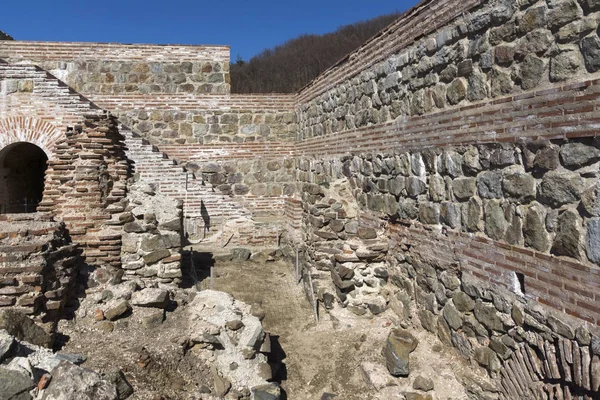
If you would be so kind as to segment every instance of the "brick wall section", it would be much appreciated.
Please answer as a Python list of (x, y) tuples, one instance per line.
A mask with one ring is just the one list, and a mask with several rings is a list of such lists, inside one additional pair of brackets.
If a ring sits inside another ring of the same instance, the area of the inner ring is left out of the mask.
[(44, 197), (37, 211), (48, 213), (65, 222), (74, 243), (78, 243), (82, 248), (87, 264), (110, 268), (121, 268), (121, 224), (113, 219), (113, 215), (123, 211), (117, 205), (126, 195), (126, 181), (129, 176), (129, 165), (124, 152), (123, 136), (118, 132), (115, 119), (109, 116), (86, 115), (84, 125), (68, 131), (62, 139), (55, 144), (55, 157), (49, 160), (45, 183)]
[(77, 271), (81, 264), (80, 250), (70, 242), (64, 224), (52, 221), (50, 217), (39, 214), (0, 215), (0, 307), (13, 307), (37, 318), (42, 322), (55, 322), (69, 296)]
[(508, 94), (518, 95), (533, 89), (550, 89), (563, 83), (597, 78), (597, 58), (593, 49), (600, 40), (594, 32), (598, 25), (598, 13), (595, 8), (569, 1), (521, 6), (511, 2), (486, 1), (438, 30), (427, 33), (374, 65), (363, 68), (358, 75), (348, 77), (316, 97), (298, 99), (298, 120), (301, 138), (320, 136), (430, 113), (460, 105), (468, 106), (482, 100), (502, 97)]
[(135, 45), (91, 43), (22, 42), (16, 41), (10, 43), (0, 43), (0, 57), (10, 62), (31, 62), (50, 72), (79, 92), (86, 96), (98, 93), (110, 94), (131, 93), (229, 93), (229, 48), (225, 46), (145, 45)]
[(160, 97), (145, 98), (140, 101), (122, 103), (120, 98), (117, 113), (122, 123), (154, 144), (181, 144), (238, 143), (295, 141), (296, 137), (296, 122), (295, 112), (289, 96), (268, 96), (178, 96), (171, 100)]
[(99, 106), (114, 112), (123, 111), (151, 109), (151, 110), (172, 109), (192, 111), (197, 110), (225, 111), (234, 110), (244, 110), (265, 111), (269, 110), (294, 111), (295, 101), (295, 94), (265, 94), (197, 95), (180, 93), (172, 94), (125, 94), (113, 95), (91, 94), (89, 99)]

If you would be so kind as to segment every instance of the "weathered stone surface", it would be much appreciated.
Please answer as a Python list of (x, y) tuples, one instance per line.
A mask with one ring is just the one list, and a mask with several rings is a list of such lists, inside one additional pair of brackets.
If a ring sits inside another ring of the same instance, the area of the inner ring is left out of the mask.
[(573, 257), (578, 259), (581, 258), (582, 236), (582, 223), (578, 213), (571, 210), (565, 210), (559, 217), (557, 227), (557, 233), (552, 246), (551, 251), (553, 254)]
[(257, 386), (251, 389), (252, 399), (257, 400), (279, 400), (281, 395), (281, 390), (278, 384), (274, 383), (269, 383), (269, 384)]
[(0, 332), (0, 362), (2, 362), (9, 354), (14, 347), (16, 342), (13, 336), (9, 334), (6, 330), (2, 329)]
[(561, 149), (560, 154), (562, 162), (565, 167), (573, 169), (581, 167), (600, 160), (600, 150), (592, 146), (589, 146), (579, 142), (565, 144)]
[(590, 369), (591, 383), (591, 390), (596, 392), (600, 390), (600, 357), (596, 355), (592, 357)]
[(485, 206), (485, 232), (490, 238), (498, 240), (503, 239), (508, 226), (508, 223), (505, 218), (505, 213), (502, 207), (501, 201), (497, 200), (489, 200)]
[(104, 309), (104, 314), (105, 318), (112, 321), (117, 319), (121, 317), (131, 309), (128, 301), (124, 300), (115, 300), (107, 305), (105, 311)]
[(594, 33), (581, 39), (580, 44), (580, 48), (584, 59), (584, 63), (586, 67), (589, 72), (595, 72), (600, 69), (600, 40), (597, 35)]
[(440, 204), (428, 202), (424, 202), (419, 204), (419, 218), (422, 223), (427, 224), (438, 224), (440, 217)]
[(434, 389), (434, 383), (432, 379), (424, 377), (420, 375), (418, 376), (417, 376), (413, 382), (413, 389), (424, 391), (426, 392)]
[(6, 330), (7, 333), (19, 340), (25, 341), (35, 345), (46, 347), (50, 347), (52, 343), (52, 337), (26, 315), (16, 310), (8, 309), (0, 310), (0, 329)]
[(127, 380), (122, 370), (119, 369), (113, 372), (107, 374), (103, 376), (105, 380), (115, 385), (117, 392), (117, 396), (118, 400), (124, 400), (131, 396), (134, 392), (133, 388)]
[(580, 55), (574, 51), (567, 51), (558, 54), (550, 60), (550, 80), (554, 82), (566, 80), (570, 78), (577, 72), (581, 65)]
[(491, 349), (487, 347), (477, 347), (474, 352), (474, 359), (482, 366), (486, 368), (491, 372), (493, 371), (497, 371), (500, 369), (501, 365), (495, 352)]
[(559, 147), (554, 145), (549, 145), (541, 149), (536, 153), (533, 165), (534, 165), (534, 168), (544, 171), (553, 170), (559, 167), (560, 163), (559, 158)]
[(549, 205), (553, 207), (559, 207), (565, 204), (572, 203), (579, 200), (580, 194), (582, 190), (582, 180), (579, 174), (554, 171), (551, 171), (545, 174), (539, 187), (538, 199), (541, 203)]
[(528, 8), (523, 15), (519, 18), (517, 18), (518, 26), (518, 30), (520, 34), (523, 34), (539, 28), (545, 27), (547, 22), (547, 11), (545, 6), (536, 7)]
[(550, 244), (548, 234), (545, 228), (545, 216), (542, 207), (535, 204), (528, 208), (525, 219), (524, 230), (524, 238), (527, 245), (539, 251), (547, 251)]
[(540, 81), (546, 67), (546, 63), (543, 59), (539, 58), (532, 54), (527, 54), (521, 66), (521, 86), (524, 90), (528, 90), (532, 89), (536, 87)]
[(169, 250), (163, 249), (164, 250), (160, 250), (154, 251), (148, 254), (143, 256), (144, 261), (147, 265), (151, 265), (156, 263), (161, 260), (170, 256), (171, 255)]
[(600, 263), (600, 219), (594, 218), (587, 221), (586, 248), (586, 252), (589, 260), (596, 263)]
[(501, 168), (507, 167), (515, 164), (515, 149), (511, 146), (498, 146), (492, 150), (489, 158), (489, 162), (492, 167)]
[[(548, 29), (537, 29), (528, 33), (518, 41), (515, 51), (518, 54), (526, 55), (541, 54), (548, 50), (554, 41), (554, 36)], [(539, 81), (539, 77), (530, 76), (535, 81)], [(534, 62), (538, 63), (539, 58)], [(531, 69), (530, 72), (534, 72)]]
[(495, 171), (486, 171), (480, 174), (477, 178), (477, 184), (478, 192), (480, 197), (489, 199), (494, 198), (501, 198), (503, 193), (502, 192), (502, 172), (494, 170)]
[(475, 305), (475, 301), (471, 297), (465, 293), (460, 291), (454, 295), (452, 299), (455, 306), (458, 311), (463, 312), (469, 312), (473, 310)]
[(426, 183), (421, 179), (417, 177), (412, 176), (406, 179), (406, 188), (408, 195), (414, 198), (421, 194), (425, 193), (427, 189)]
[(104, 400), (115, 400), (119, 399), (115, 385), (102, 379), (100, 375), (94, 371), (77, 366), (68, 362), (61, 362), (52, 372), (52, 380), (42, 396), (42, 400), (63, 399)]
[(463, 160), (460, 154), (453, 150), (445, 150), (439, 158), (439, 164), (438, 169), (441, 175), (448, 175), (453, 178), (458, 177), (462, 175), (462, 170)]
[(467, 91), (467, 86), (466, 82), (464, 78), (457, 78), (452, 81), (452, 83), (448, 86), (446, 94), (449, 104), (453, 105), (458, 104), (461, 100), (465, 99)]
[(441, 176), (437, 175), (433, 175), (429, 177), (429, 195), (432, 201), (438, 202), (442, 201), (446, 199), (446, 194), (445, 181)]
[(555, 30), (566, 24), (583, 16), (583, 13), (576, 0), (565, 0), (567, 1), (553, 2), (550, 3), (550, 8), (548, 12), (548, 26), (551, 30)]
[(396, 376), (408, 376), (410, 371), (409, 355), (418, 346), (418, 340), (406, 330), (395, 329), (389, 334), (384, 348), (384, 352), (386, 360), (386, 366), (391, 375)]
[(250, 257), (251, 256), (251, 252), (249, 249), (245, 248), (234, 248), (231, 253), (232, 255), (232, 261), (237, 262), (243, 262), (247, 261)]
[(168, 305), (169, 301), (169, 295), (168, 291), (164, 289), (154, 288), (146, 288), (139, 291), (133, 293), (131, 301), (133, 305), (144, 307), (149, 307), (164, 308)]
[(471, 197), (465, 207), (465, 214), (463, 217), (464, 224), (467, 230), (471, 232), (479, 231), (481, 230), (480, 225), (482, 210), (482, 205), (481, 200), (475, 197)]
[(495, 307), (491, 304), (478, 301), (475, 305), (474, 310), (474, 314), (476, 319), (483, 325), (490, 330), (494, 331), (505, 332), (504, 324), (502, 322)]
[(586, 213), (592, 217), (596, 217), (600, 216), (600, 182), (596, 182), (595, 184), (584, 191), (581, 196), (581, 203)]
[(390, 193), (396, 196), (398, 196), (405, 190), (406, 184), (406, 178), (403, 176), (399, 175), (389, 180), (388, 184)]
[(33, 399), (29, 392), (31, 390), (35, 387), (35, 385), (31, 378), (25, 374), (2, 366), (0, 366), (0, 398), (8, 400), (26, 400)]
[(475, 195), (477, 188), (476, 182), (475, 178), (468, 177), (464, 177), (453, 180), (452, 185), (454, 196), (460, 201), (464, 201), (470, 198)]
[(536, 188), (535, 179), (529, 174), (520, 172), (505, 175), (502, 184), (503, 189), (506, 196), (515, 200), (520, 203), (526, 203), (535, 198)]
[(442, 223), (454, 229), (460, 227), (461, 223), (461, 217), (460, 206), (450, 202), (443, 202), (441, 206), (440, 213), (440, 218)]
[(364, 239), (373, 239), (377, 238), (377, 233), (375, 229), (370, 227), (364, 226), (359, 226), (357, 232), (359, 238)]
[(457, 330), (462, 326), (462, 317), (461, 315), (453, 304), (449, 302), (444, 306), (443, 313), (444, 318), (448, 324), (452, 329)]
[(496, 67), (495, 66), (488, 75), (490, 80), (490, 88), (491, 96), (495, 97), (507, 94), (511, 92), (513, 88), (513, 81), (508, 73)]

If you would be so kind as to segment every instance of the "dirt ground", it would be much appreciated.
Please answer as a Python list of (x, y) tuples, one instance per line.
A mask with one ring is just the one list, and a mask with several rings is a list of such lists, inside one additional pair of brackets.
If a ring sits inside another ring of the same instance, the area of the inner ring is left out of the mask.
[[(464, 389), (457, 379), (476, 373), (472, 378), (477, 380), (484, 379), (482, 371), (469, 365), (452, 350), (444, 346), (432, 335), (423, 330), (415, 330), (414, 334), (419, 340), (420, 344), (411, 356), (411, 376), (407, 378), (393, 378), (387, 372), (381, 350), (392, 327), (401, 324), (390, 310), (374, 318), (359, 317), (344, 309), (337, 309), (329, 313), (321, 310), (317, 324), (311, 304), (305, 296), (301, 285), (296, 284), (294, 271), (291, 266), (282, 261), (259, 264), (248, 262), (244, 263), (216, 262), (214, 269), (213, 289), (224, 291), (249, 304), (262, 307), (265, 311), (264, 328), (276, 338), (282, 351), (282, 369), (279, 376), (288, 399), (296, 400), (323, 399), (357, 400), (370, 399), (401, 399), (402, 392), (414, 392), (411, 385), (417, 375), (434, 379), (436, 399), (468, 399)], [(363, 371), (363, 365), (374, 365), (378, 367), (375, 374), (377, 388), (368, 382)], [(202, 282), (202, 286), (208, 286), (208, 279)]]
[[(401, 324), (390, 310), (374, 318), (356, 316), (343, 308), (336, 309), (329, 313), (321, 310), (319, 323), (316, 323), (312, 307), (302, 291), (302, 286), (296, 283), (292, 267), (282, 261), (262, 263), (218, 261), (214, 264), (212, 288), (232, 294), (236, 298), (264, 311), (263, 329), (271, 334), (273, 351), (270, 360), (275, 365), (274, 378), (281, 382), (284, 393), (283, 399), (302, 400), (322, 400), (404, 399), (402, 392), (414, 392), (412, 385), (416, 375), (431, 378), (435, 384), (435, 399), (468, 399), (464, 388), (459, 382), (466, 375), (472, 375), (475, 370), (452, 350), (441, 345), (437, 338), (422, 330), (415, 330), (414, 334), (419, 340), (419, 345), (411, 355), (411, 373), (409, 378), (393, 378), (387, 372), (382, 350), (386, 338), (392, 328)], [(157, 329), (142, 329), (139, 319), (144, 315), (136, 310), (130, 318), (117, 322), (112, 332), (104, 331), (100, 324), (90, 319), (62, 321), (59, 328), (63, 336), (63, 351), (85, 355), (88, 359), (85, 366), (101, 372), (109, 372), (118, 368), (123, 369), (135, 390), (134, 399), (194, 399), (202, 387), (212, 385), (208, 366), (204, 364), (191, 352), (184, 352), (178, 342), (179, 311), (169, 312), (164, 323)], [(199, 287), (203, 290), (211, 285), (207, 269), (198, 273)], [(213, 264), (205, 254), (199, 263)], [(185, 303), (185, 297), (178, 301)]]

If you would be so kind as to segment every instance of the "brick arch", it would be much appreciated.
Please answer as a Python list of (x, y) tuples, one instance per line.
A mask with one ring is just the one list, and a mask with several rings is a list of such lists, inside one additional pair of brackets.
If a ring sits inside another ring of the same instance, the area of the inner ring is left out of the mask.
[(19, 116), (0, 119), (0, 150), (11, 144), (19, 142), (26, 142), (34, 144), (41, 148), (45, 152), (49, 159), (53, 159), (56, 143), (61, 139), (65, 137), (63, 133), (48, 121)]

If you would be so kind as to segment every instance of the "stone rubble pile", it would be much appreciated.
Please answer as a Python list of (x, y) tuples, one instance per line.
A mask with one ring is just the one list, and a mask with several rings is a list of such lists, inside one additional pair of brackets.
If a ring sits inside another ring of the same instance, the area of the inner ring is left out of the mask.
[(186, 307), (187, 325), (182, 333), (187, 339), (189, 348), (204, 358), (213, 362), (212, 370), (214, 385), (213, 394), (220, 398), (249, 398), (258, 400), (279, 399), (280, 391), (278, 384), (269, 382), (272, 378), (272, 372), (267, 356), (270, 351), (270, 336), (263, 330), (261, 320), (252, 314), (251, 306), (236, 300), (230, 295), (223, 292), (207, 290), (198, 293)]
[(0, 315), (0, 400), (51, 400), (55, 399), (108, 400), (124, 400), (132, 394), (133, 390), (120, 370), (103, 375), (79, 366), (86, 361), (84, 356), (59, 352), (55, 353), (47, 347), (51, 344), (52, 337), (25, 315), (15, 310), (5, 310)]

